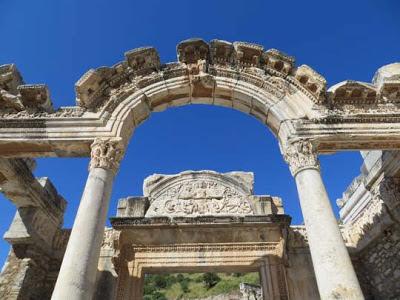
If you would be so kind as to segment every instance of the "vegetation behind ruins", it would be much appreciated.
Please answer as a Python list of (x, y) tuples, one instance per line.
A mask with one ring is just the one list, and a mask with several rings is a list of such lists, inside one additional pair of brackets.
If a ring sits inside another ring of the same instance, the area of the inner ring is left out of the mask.
[(251, 284), (259, 285), (259, 277), (258, 273), (204, 273), (184, 274), (179, 273), (179, 274), (146, 275), (144, 290), (144, 300), (166, 300), (189, 299), (195, 299), (204, 298), (217, 295), (239, 292), (239, 285), (243, 282)]

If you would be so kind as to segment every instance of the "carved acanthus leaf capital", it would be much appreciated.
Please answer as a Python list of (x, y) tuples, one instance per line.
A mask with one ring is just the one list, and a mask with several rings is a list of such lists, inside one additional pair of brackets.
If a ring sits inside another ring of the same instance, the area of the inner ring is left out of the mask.
[(307, 169), (319, 169), (319, 161), (317, 156), (317, 152), (314, 146), (311, 141), (307, 140), (298, 140), (287, 145), (282, 150), (285, 161), (289, 164), (289, 167), (292, 174), (294, 176), (302, 170)]
[(118, 171), (120, 162), (122, 160), (124, 152), (124, 145), (120, 139), (104, 139), (98, 138), (92, 143), (91, 148), (91, 159), (89, 169), (90, 171), (94, 168), (102, 168), (112, 170), (114, 173)]

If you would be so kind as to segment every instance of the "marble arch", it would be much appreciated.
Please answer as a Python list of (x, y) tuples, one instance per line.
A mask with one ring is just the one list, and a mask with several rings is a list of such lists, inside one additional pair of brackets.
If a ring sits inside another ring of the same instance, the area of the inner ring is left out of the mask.
[[(24, 84), (15, 64), (0, 66), (0, 155), (5, 158), (19, 158), (53, 156), (61, 157), (91, 156), (90, 172), (53, 295), (53, 299), (84, 299), (92, 292), (102, 233), (104, 228), (112, 182), (127, 144), (136, 127), (152, 113), (174, 106), (201, 103), (227, 106), (251, 114), (268, 126), (277, 137), (283, 154), (296, 181), (308, 235), (320, 296), (325, 299), (332, 299), (338, 295), (347, 299), (361, 299), (362, 294), (328, 199), (319, 171), (318, 154), (343, 150), (400, 149), (400, 64), (396, 63), (379, 68), (371, 83), (345, 81), (326, 89), (326, 80), (307, 65), (295, 66), (293, 58), (275, 49), (264, 51), (262, 46), (248, 43), (214, 40), (208, 43), (200, 39), (190, 39), (177, 45), (178, 62), (161, 64), (156, 49), (149, 47), (136, 49), (125, 53), (126, 60), (111, 67), (101, 67), (87, 72), (76, 84), (76, 106), (54, 109), (46, 85)], [(82, 238), (90, 242), (82, 245)]]

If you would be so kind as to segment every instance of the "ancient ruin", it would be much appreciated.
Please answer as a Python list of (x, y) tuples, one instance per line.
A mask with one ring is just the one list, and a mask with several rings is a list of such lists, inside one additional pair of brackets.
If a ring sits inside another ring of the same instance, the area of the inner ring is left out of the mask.
[[(226, 270), (260, 271), (264, 299), (398, 299), (400, 295), (400, 202), (399, 198), (400, 100), (400, 62), (381, 67), (370, 82), (345, 81), (327, 88), (325, 78), (307, 65), (296, 66), (294, 58), (274, 49), (266, 50), (255, 44), (214, 40), (208, 43), (200, 39), (182, 41), (177, 47), (178, 62), (162, 64), (154, 47), (139, 48), (125, 53), (125, 60), (112, 66), (89, 70), (76, 84), (76, 106), (54, 109), (46, 85), (26, 84), (14, 64), (0, 66), (0, 189), (17, 207), (17, 213), (4, 237), (12, 247), (0, 277), (0, 299), (141, 299), (143, 274), (155, 272)], [(123, 198), (119, 201), (118, 214), (112, 221), (112, 228), (105, 227), (113, 180), (134, 130), (152, 114), (171, 107), (191, 104), (208, 104), (229, 107), (254, 116), (273, 132), (296, 183), (305, 226), (292, 226), (278, 197), (253, 195), (253, 174), (244, 172), (218, 173), (210, 171), (189, 171), (174, 175), (154, 175), (146, 179), (143, 196)], [(89, 173), (73, 228), (65, 229), (62, 224), (66, 203), (48, 178), (34, 178), (35, 157), (90, 157)], [(360, 173), (337, 203), (341, 207), (340, 222), (336, 220), (320, 174), (318, 155), (346, 150), (360, 150), (365, 160)]]

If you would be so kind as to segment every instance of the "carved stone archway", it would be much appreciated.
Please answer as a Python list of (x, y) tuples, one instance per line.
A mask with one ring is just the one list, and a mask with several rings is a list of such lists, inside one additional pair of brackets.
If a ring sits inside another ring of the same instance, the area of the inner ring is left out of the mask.
[(386, 65), (377, 71), (372, 84), (354, 81), (344, 81), (326, 90), (326, 80), (307, 65), (295, 66), (294, 58), (274, 49), (264, 51), (262, 46), (241, 42), (232, 43), (216, 40), (207, 43), (197, 38), (180, 43), (177, 48), (178, 62), (161, 64), (156, 50), (150, 47), (140, 48), (125, 53), (126, 60), (113, 66), (89, 70), (76, 84), (77, 106), (62, 107), (55, 111), (52, 106), (47, 86), (24, 84), (15, 65), (3, 65), (0, 69), (1, 108), (0, 131), (0, 153), (3, 157), (90, 156), (90, 144), (97, 138), (120, 138), (126, 144), (135, 128), (153, 112), (161, 111), (169, 107), (191, 104), (215, 104), (233, 108), (254, 116), (269, 127), (282, 144), (299, 139), (312, 140), (319, 153), (340, 150), (377, 149), (398, 149), (400, 145), (400, 111), (399, 107), (400, 99), (399, 64)]
[[(135, 129), (152, 113), (174, 106), (200, 103), (227, 106), (253, 115), (271, 129), (278, 139), (284, 158), (288, 163), (297, 185), (321, 297), (329, 299), (341, 296), (350, 299), (362, 298), (361, 291), (338, 227), (319, 172), (318, 153), (329, 153), (339, 150), (400, 149), (400, 63), (388, 65), (378, 70), (371, 84), (353, 81), (339, 83), (326, 90), (326, 80), (307, 65), (296, 67), (293, 58), (273, 49), (265, 51), (261, 45), (215, 40), (207, 43), (198, 38), (181, 42), (177, 47), (178, 62), (161, 64), (156, 49), (149, 47), (136, 49), (125, 53), (126, 60), (111, 67), (104, 67), (88, 71), (76, 84), (77, 106), (53, 109), (47, 87), (43, 85), (25, 85), (14, 64), (0, 66), (0, 155), (7, 158), (56, 156), (61, 157), (91, 156), (90, 173), (71, 235), (53, 297), (57, 299), (86, 298), (92, 293), (95, 273), (113, 180), (128, 142)], [(82, 246), (82, 238), (91, 241)]]
[[(113, 261), (118, 277), (115, 295), (117, 300), (143, 299), (144, 274), (216, 272), (239, 273), (259, 272), (265, 300), (284, 300), (289, 298), (289, 292), (286, 280), (286, 245), (290, 222), (290, 217), (284, 213), (281, 199), (277, 197), (253, 195), (254, 174), (243, 172), (218, 173), (210, 171), (188, 171), (172, 175), (155, 174), (145, 179), (144, 186), (144, 196), (123, 198), (119, 201), (117, 217), (110, 219), (113, 227), (115, 254)], [(311, 275), (307, 283), (315, 293), (315, 279)], [(300, 299), (306, 292), (301, 295), (293, 295), (292, 299)]]

